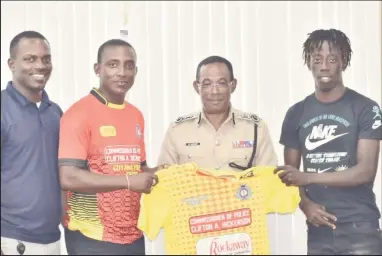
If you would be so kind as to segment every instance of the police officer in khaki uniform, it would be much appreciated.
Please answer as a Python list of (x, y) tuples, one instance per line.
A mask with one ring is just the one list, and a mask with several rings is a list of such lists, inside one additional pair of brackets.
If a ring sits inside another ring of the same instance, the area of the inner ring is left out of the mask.
[(234, 109), (231, 105), (230, 98), (236, 87), (237, 81), (234, 77), (232, 65), (227, 59), (217, 56), (211, 56), (200, 62), (197, 68), (196, 79), (193, 84), (196, 91), (200, 96), (203, 107), (202, 111), (181, 117), (172, 122), (166, 133), (161, 149), (158, 164), (182, 164), (192, 162), (203, 168), (210, 168), (226, 170), (231, 169), (238, 171), (244, 170), (253, 166), (266, 165), (277, 166), (277, 159), (266, 123), (255, 114), (247, 113)]

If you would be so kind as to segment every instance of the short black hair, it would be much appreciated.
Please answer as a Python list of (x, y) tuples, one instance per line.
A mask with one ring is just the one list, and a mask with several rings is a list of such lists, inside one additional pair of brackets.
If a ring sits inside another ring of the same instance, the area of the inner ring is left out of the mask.
[(102, 56), (105, 48), (111, 46), (125, 46), (129, 47), (133, 49), (136, 56), (136, 52), (134, 48), (131, 44), (124, 40), (120, 39), (112, 39), (105, 42), (99, 47), (97, 55), (97, 62), (98, 64), (101, 63), (102, 59)]
[(10, 51), (10, 56), (12, 57), (16, 56), (13, 54), (15, 54), (14, 50), (18, 45), (21, 39), (26, 38), (31, 39), (35, 39), (35, 38), (44, 40), (49, 44), (48, 40), (40, 33), (35, 31), (23, 31), (15, 36), (11, 41), (10, 44), (9, 53)]
[(349, 39), (346, 34), (339, 30), (333, 29), (326, 30), (320, 29), (321, 30), (316, 30), (308, 34), (309, 36), (303, 45), (303, 52), (304, 64), (310, 63), (310, 57), (313, 52), (315, 48), (321, 48), (323, 42), (326, 41), (331, 45), (338, 48), (341, 54), (343, 65), (344, 65), (343, 70), (350, 66), (350, 62), (352, 53), (351, 44)]
[(198, 81), (200, 78), (200, 70), (202, 66), (214, 63), (224, 63), (227, 67), (230, 73), (230, 80), (232, 81), (234, 78), (233, 68), (231, 62), (224, 58), (219, 56), (211, 56), (209, 57), (208, 57), (203, 60), (198, 64), (196, 72), (196, 80)]

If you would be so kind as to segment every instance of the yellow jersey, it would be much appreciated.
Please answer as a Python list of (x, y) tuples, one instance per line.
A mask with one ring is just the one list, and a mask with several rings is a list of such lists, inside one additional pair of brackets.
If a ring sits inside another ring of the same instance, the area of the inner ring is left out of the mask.
[(193, 163), (175, 165), (157, 172), (159, 182), (153, 189), (151, 193), (142, 195), (140, 213), (138, 221), (138, 228), (144, 232), (149, 239), (154, 240), (162, 227), (165, 233), (166, 254), (191, 255), (239, 255), (270, 254), (266, 213), (294, 213), (300, 201), (298, 187), (289, 187), (283, 184), (277, 174), (272, 173), (275, 167), (254, 167), (242, 172), (215, 170), (203, 170)]

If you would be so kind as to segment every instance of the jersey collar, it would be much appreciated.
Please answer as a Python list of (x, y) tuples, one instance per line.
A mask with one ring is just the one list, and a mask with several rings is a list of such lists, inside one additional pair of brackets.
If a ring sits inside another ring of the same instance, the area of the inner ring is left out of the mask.
[(98, 101), (107, 106), (114, 109), (124, 109), (125, 107), (125, 103), (123, 104), (116, 104), (108, 102), (106, 98), (95, 88), (93, 88), (90, 92), (90, 94), (94, 96)]
[(200, 175), (211, 176), (220, 179), (236, 182), (245, 179), (253, 177), (259, 175), (255, 172), (262, 167), (253, 167), (241, 172), (237, 172), (221, 170), (208, 169), (198, 168), (196, 172)]

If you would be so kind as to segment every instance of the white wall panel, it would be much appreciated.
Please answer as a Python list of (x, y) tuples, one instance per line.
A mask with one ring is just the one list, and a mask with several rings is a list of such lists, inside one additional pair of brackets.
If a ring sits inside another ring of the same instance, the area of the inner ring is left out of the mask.
[[(282, 159), (282, 149), (278, 142), (282, 122), (287, 108), (314, 90), (313, 80), (302, 59), (302, 45), (308, 33), (318, 28), (338, 28), (345, 32), (351, 40), (354, 53), (350, 66), (344, 75), (345, 84), (382, 104), (381, 77), (381, 11), (379, 2), (321, 1), (312, 2), (302, 1), (263, 2), (259, 1), (228, 2), (164, 1), (95, 2), (89, 1), (8, 2), (1, 1), (1, 89), (5, 88), (6, 82), (12, 78), (6, 63), (9, 53), (9, 41), (18, 33), (24, 30), (36, 30), (45, 35), (51, 44), (54, 68), (47, 90), (51, 98), (65, 110), (73, 103), (88, 93), (97, 83), (93, 68), (99, 46), (108, 39), (120, 37), (119, 30), (123, 27), (129, 31), (128, 39), (137, 50), (139, 71), (135, 84), (128, 96), (128, 100), (137, 105), (143, 111), (146, 121), (146, 132), (148, 163), (155, 165), (164, 133), (170, 122), (179, 116), (199, 109), (200, 103), (192, 87), (198, 62), (210, 55), (220, 55), (226, 57), (232, 62), (239, 86), (233, 95), (233, 105), (242, 110), (257, 113), (267, 122), (281, 163)], [(303, 214), (299, 211), (292, 216), (270, 216), (273, 253), (281, 254), (306, 254), (306, 231)], [(381, 167), (380, 163), (375, 188), (378, 204), (381, 209)], [(148, 244), (148, 253), (160, 253), (161, 249), (157, 244)]]

